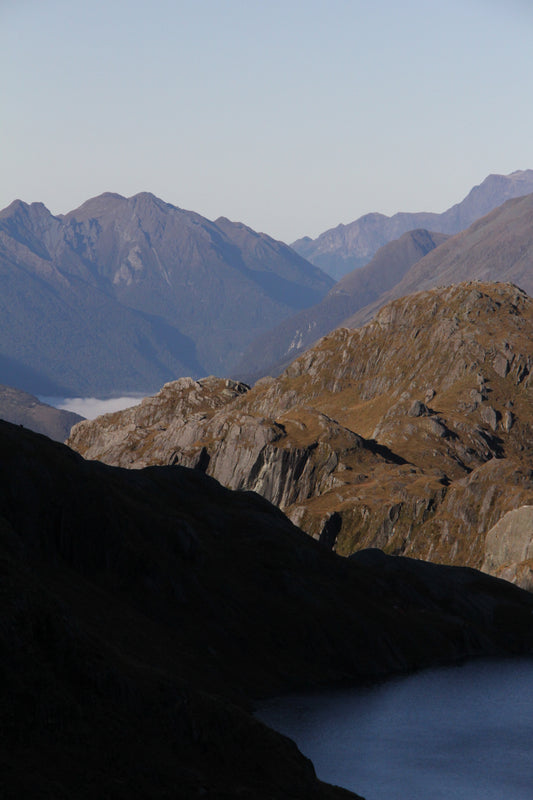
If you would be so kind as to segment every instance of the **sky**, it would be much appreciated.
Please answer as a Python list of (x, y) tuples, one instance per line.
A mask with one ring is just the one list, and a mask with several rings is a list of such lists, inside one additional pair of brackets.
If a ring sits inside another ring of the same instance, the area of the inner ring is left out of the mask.
[(170, 203), (214, 219), (222, 215), (287, 242), (349, 222), (368, 212), (442, 211), (460, 200), (489, 174), (533, 168), (533, 4), (528, 0), (373, 0), (150, 0), (0, 0), (0, 209), (17, 199), (43, 202), (53, 214), (65, 213), (106, 190), (129, 196), (148, 190)]

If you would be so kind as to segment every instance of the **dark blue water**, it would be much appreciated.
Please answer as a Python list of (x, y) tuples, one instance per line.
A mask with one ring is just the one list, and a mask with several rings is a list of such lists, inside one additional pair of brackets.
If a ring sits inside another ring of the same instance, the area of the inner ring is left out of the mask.
[(257, 716), (272, 727), (292, 738), (311, 760), (320, 779), (356, 791), (371, 800), (533, 800), (533, 658), (501, 661), (477, 661), (458, 667), (430, 670), (365, 689), (336, 690), (318, 694), (296, 695), (269, 701), (258, 710)]

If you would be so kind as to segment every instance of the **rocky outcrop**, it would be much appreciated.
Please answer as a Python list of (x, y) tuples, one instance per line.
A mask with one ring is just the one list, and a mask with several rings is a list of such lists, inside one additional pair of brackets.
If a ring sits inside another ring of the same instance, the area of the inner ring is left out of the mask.
[(250, 388), (245, 384), (213, 377), (197, 381), (185, 378), (165, 386), (160, 393), (123, 412), (105, 415), (94, 422), (73, 428), (68, 444), (89, 459), (98, 459), (114, 465), (139, 468), (157, 464), (178, 464), (199, 469), (215, 477), (228, 488), (254, 490), (282, 509), (331, 490), (336, 484), (334, 472), (355, 455), (360, 460), (373, 461), (379, 459), (359, 436), (320, 412), (310, 409), (296, 419), (288, 419), (282, 424), (271, 418), (236, 412), (235, 401), (246, 394)]
[(204, 423), (218, 410), (247, 391), (250, 386), (230, 380), (219, 379), (212, 376), (198, 380), (187, 377), (164, 385), (156, 396), (144, 398), (138, 405), (119, 412), (109, 413), (99, 418), (99, 423), (81, 429), (75, 426), (71, 432), (70, 441), (72, 447), (79, 450), (88, 458), (96, 458), (111, 464), (142, 467), (154, 464), (169, 463), (170, 457), (168, 442), (181, 433), (183, 426), (188, 423), (190, 431), (201, 430)]
[[(207, 393), (209, 385), (196, 382), (169, 384), (162, 396), (146, 400), (141, 407), (76, 426), (68, 443), (86, 457), (137, 468), (151, 464), (182, 464), (202, 469), (229, 487), (255, 490), (281, 507), (295, 523), (345, 556), (363, 547), (382, 547), (386, 552), (481, 568), (485, 535), (505, 512), (533, 501), (533, 485), (529, 476), (533, 446), (532, 381), (533, 301), (514, 285), (471, 282), (401, 298), (382, 309), (373, 321), (360, 330), (338, 329), (294, 362), (279, 378), (262, 379), (251, 390), (244, 386), (226, 399), (224, 381), (209, 378), (213, 400), (195, 412), (193, 400)], [(156, 424), (150, 423), (150, 406), (167, 408)], [(167, 401), (174, 393), (183, 400)]]
[(514, 509), (503, 516), (494, 527), (489, 530), (485, 539), (485, 556), (482, 567), (483, 571), (493, 574), (519, 584), (533, 592), (533, 505), (528, 505)]

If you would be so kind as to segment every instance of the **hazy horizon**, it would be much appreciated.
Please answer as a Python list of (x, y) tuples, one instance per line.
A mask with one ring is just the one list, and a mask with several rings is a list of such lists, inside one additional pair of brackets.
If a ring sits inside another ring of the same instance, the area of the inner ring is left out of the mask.
[(147, 190), (175, 205), (214, 219), (222, 215), (287, 242), (349, 222), (368, 212), (442, 211), (460, 200), (490, 173), (504, 174), (533, 167), (533, 107), (529, 102), (533, 55), (533, 8), (521, 0), (475, 0), (437, 4), (415, 0), (399, 6), (388, 0), (373, 4), (344, 0), (279, 3), (154, 0), (152, 4), (121, 0), (72, 5), (64, 0), (8, 0), (0, 6), (4, 43), (1, 54), (3, 110), (0, 209), (17, 199), (43, 202), (53, 214), (65, 213), (94, 196), (110, 190), (128, 196)]

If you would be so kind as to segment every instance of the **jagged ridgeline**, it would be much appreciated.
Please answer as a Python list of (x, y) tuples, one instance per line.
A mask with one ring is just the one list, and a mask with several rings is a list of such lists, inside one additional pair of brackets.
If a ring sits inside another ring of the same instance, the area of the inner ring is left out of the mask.
[(158, 389), (163, 383), (181, 375), (205, 375), (212, 371), (224, 374), (242, 354), (250, 340), (301, 309), (319, 302), (335, 281), (279, 241), (221, 217), (213, 223), (198, 214), (175, 207), (146, 192), (129, 198), (106, 192), (65, 215), (53, 216), (42, 203), (25, 204), (17, 200), (0, 213), (0, 370), (3, 383), (40, 395), (147, 393)]
[(426, 230), (412, 230), (381, 248), (367, 265), (348, 274), (337, 283), (320, 303), (299, 313), (251, 343), (234, 375), (252, 382), (254, 378), (269, 374), (278, 375), (289, 363), (337, 326), (357, 328), (369, 321), (386, 302), (420, 291), (470, 280), (513, 282), (533, 296), (533, 194), (522, 197), (509, 200), (455, 236), (431, 233)]
[(342, 224), (324, 232), (314, 240), (308, 237), (296, 241), (291, 246), (300, 254), (338, 279), (352, 271), (367, 264), (379, 248), (400, 237), (406, 232), (421, 228), (440, 233), (455, 234), (471, 225), (475, 221), (510, 199), (533, 193), (533, 170), (519, 170), (507, 175), (491, 174), (484, 179), (480, 185), (474, 187), (463, 200), (441, 213), (421, 212), (417, 213), (399, 212), (390, 217), (377, 213), (367, 214), (346, 225)]
[(527, 586), (533, 586), (530, 538), (525, 533), (515, 551), (506, 550), (506, 540), (488, 533), (508, 511), (533, 504), (533, 422), (532, 383), (533, 301), (513, 284), (470, 282), (419, 293), (390, 303), (365, 327), (355, 330), (339, 328), (290, 365), (280, 377), (262, 379), (250, 390), (245, 384), (213, 378), (196, 381), (185, 379), (169, 384), (138, 407), (76, 425), (68, 443), (86, 457), (128, 467), (173, 463), (198, 467), (231, 488), (252, 489), (278, 505), (299, 526), (345, 556), (366, 546), (440, 562), (483, 567)]

